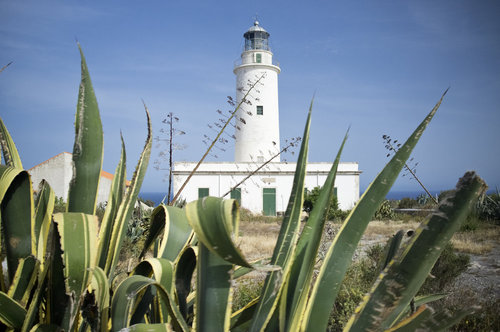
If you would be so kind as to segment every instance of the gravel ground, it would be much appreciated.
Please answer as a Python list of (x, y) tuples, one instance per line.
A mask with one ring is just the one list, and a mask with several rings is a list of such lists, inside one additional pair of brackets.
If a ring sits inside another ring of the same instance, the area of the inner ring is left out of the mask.
[(483, 298), (494, 299), (500, 299), (500, 244), (496, 243), (492, 250), (488, 253), (483, 255), (470, 255), (470, 265), (468, 269), (458, 277), (453, 286), (456, 289), (462, 289), (466, 288), (474, 292), (474, 293), (482, 295)]

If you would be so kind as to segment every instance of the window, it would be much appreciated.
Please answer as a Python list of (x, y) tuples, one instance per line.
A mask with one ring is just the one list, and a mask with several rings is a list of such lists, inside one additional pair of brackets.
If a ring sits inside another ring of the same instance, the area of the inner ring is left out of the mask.
[(241, 204), (241, 188), (233, 188), (235, 189), (231, 190), (230, 197), (231, 199), (235, 199), (236, 200)]
[(263, 115), (263, 106), (257, 106), (257, 115)]
[(209, 196), (209, 188), (198, 188), (198, 197), (199, 199), (204, 197)]
[(257, 53), (256, 56), (256, 61), (257, 63), (261, 63), (262, 61), (262, 55), (259, 53)]

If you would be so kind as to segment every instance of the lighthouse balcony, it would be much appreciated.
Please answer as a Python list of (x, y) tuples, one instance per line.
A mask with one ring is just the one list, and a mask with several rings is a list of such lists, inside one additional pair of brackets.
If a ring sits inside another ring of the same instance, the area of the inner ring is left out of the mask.
[(280, 64), (278, 61), (274, 60), (269, 60), (261, 58), (260, 60), (256, 57), (251, 58), (253, 59), (238, 59), (234, 61), (234, 69), (241, 66), (254, 65), (269, 65), (275, 67), (280, 68)]

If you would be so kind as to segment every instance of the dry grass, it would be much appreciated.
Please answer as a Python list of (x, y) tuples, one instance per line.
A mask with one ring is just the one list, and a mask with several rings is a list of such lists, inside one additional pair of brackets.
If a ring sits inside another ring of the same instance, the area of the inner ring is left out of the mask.
[[(243, 253), (249, 260), (253, 260), (270, 257), (272, 254), (279, 232), (280, 226), (279, 222), (265, 223), (258, 221), (245, 221), (240, 224), (240, 233), (239, 246)], [(384, 242), (391, 236), (400, 230), (415, 229), (420, 224), (417, 222), (387, 221), (373, 221), (369, 223), (367, 230), (362, 238), (369, 241), (374, 240)], [(334, 223), (330, 223), (333, 233), (337, 232), (341, 225)]]
[(491, 251), (494, 245), (499, 243), (500, 231), (500, 227), (493, 225), (485, 225), (485, 226), (475, 231), (471, 232), (464, 232), (456, 233), (453, 237), (451, 241), (455, 249), (461, 252), (480, 255), (487, 253)]
[(266, 258), (271, 256), (278, 237), (280, 226), (278, 223), (264, 223), (257, 221), (251, 221), (249, 222), (242, 222), (240, 225), (240, 232), (239, 247), (247, 259), (252, 261), (257, 259)]
[[(240, 247), (245, 256), (250, 260), (253, 260), (270, 257), (272, 253), (279, 233), (280, 225), (278, 222), (247, 221), (240, 224)], [(455, 249), (461, 252), (472, 254), (484, 254), (490, 251), (495, 245), (499, 243), (500, 235), (500, 227), (492, 225), (485, 225), (478, 230), (471, 232), (464, 232), (456, 233), (452, 239), (452, 243)], [(400, 230), (416, 229), (420, 223), (416, 221), (371, 221), (363, 237), (363, 241), (374, 241), (383, 243), (391, 236)], [(342, 225), (339, 224), (330, 224), (335, 234)]]

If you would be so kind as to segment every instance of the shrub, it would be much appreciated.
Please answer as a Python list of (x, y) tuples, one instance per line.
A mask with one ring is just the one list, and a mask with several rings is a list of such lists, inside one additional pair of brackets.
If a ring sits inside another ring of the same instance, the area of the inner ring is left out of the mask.
[(55, 197), (54, 205), (54, 209), (53, 213), (64, 212), (66, 212), (66, 201), (65, 203), (62, 197)]
[[(322, 187), (318, 186), (311, 190), (305, 189), (304, 192), (304, 197), (303, 210), (308, 213), (312, 211), (319, 197)], [(330, 220), (342, 221), (347, 214), (338, 208), (338, 200), (336, 196), (332, 194), (328, 208), (327, 215), (327, 219)]]
[[(500, 299), (493, 297), (487, 297), (482, 299), (483, 301), (481, 308), (473, 314), (467, 316), (459, 323), (451, 328), (450, 331), (455, 331), (459, 332), (464, 331), (500, 331), (500, 318), (499, 314), (500, 310)], [(463, 304), (460, 300), (455, 306), (450, 308), (451, 311), (459, 311)], [(464, 294), (461, 300), (465, 298), (470, 299), (477, 294)]]
[(418, 205), (418, 202), (414, 199), (408, 197), (404, 197), (399, 201), (398, 208), (400, 209), (404, 209), (413, 208)]
[(474, 231), (478, 229), (480, 225), (480, 221), (477, 216), (476, 213), (472, 212), (467, 217), (464, 222), (461, 226), (459, 231), (462, 232), (469, 232)]
[(369, 291), (371, 287), (380, 273), (381, 269), (381, 265), (385, 256), (384, 247), (379, 244), (369, 247), (365, 257), (354, 263), (348, 269), (340, 291), (331, 314), (327, 331), (343, 331), (348, 320), (353, 314), (359, 303), (362, 299)]
[(389, 220), (394, 219), (395, 215), (393, 209), (392, 209), (389, 201), (385, 199), (376, 211), (374, 215), (374, 220)]
[(438, 202), (440, 202), (440, 203), (444, 200), (447, 195), (448, 195), (453, 191), (451, 190), (445, 190), (441, 191), (438, 195)]
[(483, 199), (479, 199), (475, 209), (477, 214), (480, 219), (488, 221), (496, 221), (497, 224), (500, 224), (500, 194), (496, 193), (495, 194), (485, 195)]
[(241, 309), (253, 300), (259, 297), (262, 290), (262, 287), (264, 283), (264, 279), (257, 279), (247, 278), (236, 284), (234, 294), (232, 306), (234, 312)]

